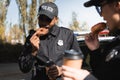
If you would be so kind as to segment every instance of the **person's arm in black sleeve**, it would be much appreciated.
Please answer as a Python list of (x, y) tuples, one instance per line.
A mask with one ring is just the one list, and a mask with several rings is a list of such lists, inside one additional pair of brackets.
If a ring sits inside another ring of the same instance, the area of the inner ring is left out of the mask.
[(90, 74), (83, 80), (99, 80), (91, 74)]
[(101, 50), (101, 48), (99, 48), (93, 51), (90, 51), (90, 62), (92, 66), (92, 64), (95, 65), (99, 65), (99, 63), (97, 63), (101, 61), (101, 56), (100, 58), (101, 54), (100, 56)]
[(101, 75), (103, 74), (105, 61), (104, 58), (105, 57), (103, 51), (103, 49), (101, 48), (99, 48), (95, 50), (90, 52), (90, 65), (92, 70), (92, 74), (97, 78), (101, 80)]
[(20, 70), (24, 73), (26, 73), (30, 71), (33, 65), (34, 59), (35, 58), (31, 55), (31, 51), (30, 53), (28, 49), (28, 52), (27, 49), (24, 49), (20, 56), (19, 57), (19, 61), (18, 59), (19, 63)]
[(30, 71), (32, 69), (35, 57), (34, 56), (33, 57), (31, 53), (32, 51), (32, 46), (29, 40), (32, 35), (31, 33), (27, 38), (25, 43), (24, 48), (20, 56), (19, 55), (19, 60), (18, 61), (20, 70), (24, 73), (26, 73)]
[(69, 37), (68, 41), (70, 45), (70, 49), (73, 49), (81, 54), (81, 58), (85, 57), (84, 56), (80, 48), (80, 46), (77, 40), (77, 39), (74, 34), (72, 30), (69, 35)]

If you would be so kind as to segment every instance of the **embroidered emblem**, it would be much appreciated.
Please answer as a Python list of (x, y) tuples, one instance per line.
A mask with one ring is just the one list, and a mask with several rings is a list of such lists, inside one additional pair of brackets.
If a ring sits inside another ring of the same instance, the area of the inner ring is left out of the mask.
[(63, 46), (63, 40), (58, 40), (58, 43), (57, 43), (59, 46)]
[(106, 61), (110, 61), (112, 58), (118, 54), (118, 51), (115, 49), (114, 49), (107, 55), (106, 60)]
[(52, 13), (54, 9), (53, 8), (49, 6), (44, 6), (44, 5), (40, 7), (44, 10), (46, 10)]

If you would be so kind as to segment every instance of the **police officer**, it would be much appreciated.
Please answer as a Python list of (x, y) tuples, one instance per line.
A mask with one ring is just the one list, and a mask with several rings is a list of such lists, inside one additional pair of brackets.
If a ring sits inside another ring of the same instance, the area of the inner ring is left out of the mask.
[[(42, 4), (41, 4), (39, 8), (38, 15), (38, 21), (39, 27), (36, 31), (32, 30), (31, 31), (29, 35), (26, 40), (24, 47), (24, 49), (19, 58), (19, 66), (21, 71), (25, 73), (29, 72), (32, 68), (34, 71), (34, 73), (32, 79), (35, 80), (49, 80), (52, 78), (62, 80), (60, 79), (61, 77), (60, 68), (62, 64), (63, 60), (64, 51), (66, 50), (73, 49), (79, 52), (80, 52), (81, 56), (81, 66), (82, 64), (82, 56), (83, 56), (79, 47), (79, 45), (76, 38), (73, 33), (73, 31), (66, 28), (57, 26), (56, 24), (58, 20), (58, 10), (57, 5), (51, 2), (46, 2)], [(35, 67), (32, 66), (34, 65)]]
[[(78, 70), (80, 71), (69, 69), (71, 68), (67, 69), (69, 68), (63, 66), (64, 71), (63, 72), (65, 80), (97, 80), (93, 77), (95, 76), (98, 80), (120, 80), (120, 0), (90, 0), (83, 5), (86, 7), (95, 6), (95, 7), (97, 11), (104, 20), (106, 20), (106, 23), (110, 31), (110, 34), (114, 35), (116, 37), (114, 38), (106, 44), (105, 45), (104, 47), (99, 45), (98, 35), (94, 35), (91, 33), (85, 36), (85, 42), (89, 49), (91, 50), (90, 55), (90, 64), (92, 68), (93, 72), (92, 74), (95, 75), (91, 77), (90, 73), (88, 71), (84, 70)], [(75, 75), (70, 75), (71, 73), (71, 72)], [(66, 77), (68, 78), (65, 78)], [(69, 78), (71, 79), (68, 79)]]

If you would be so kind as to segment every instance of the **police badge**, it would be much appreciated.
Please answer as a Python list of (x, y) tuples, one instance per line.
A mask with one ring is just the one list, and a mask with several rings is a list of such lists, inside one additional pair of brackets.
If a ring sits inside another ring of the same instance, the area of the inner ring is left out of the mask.
[(63, 46), (63, 40), (58, 40), (57, 44), (60, 46)]

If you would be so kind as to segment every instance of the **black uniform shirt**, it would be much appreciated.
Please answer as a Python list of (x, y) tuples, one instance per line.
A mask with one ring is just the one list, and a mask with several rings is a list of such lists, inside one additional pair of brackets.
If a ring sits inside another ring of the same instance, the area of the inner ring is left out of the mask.
[[(73, 33), (73, 31), (63, 27), (59, 27), (55, 25), (56, 26), (54, 26), (51, 28), (49, 33), (47, 34), (49, 35), (41, 36), (40, 39), (40, 44), (39, 44), (40, 46), (37, 56), (35, 60), (36, 60), (38, 65), (42, 66), (46, 65), (43, 63), (45, 62), (49, 59), (53, 61), (56, 65), (61, 66), (62, 64), (63, 59), (64, 51), (67, 50), (73, 49), (77, 51), (81, 54), (81, 58), (83, 57), (82, 53), (79, 47), (79, 45), (76, 38)], [(25, 72), (29, 72), (31, 70), (34, 60), (34, 59), (31, 54), (32, 47), (30, 45), (30, 41), (29, 43), (30, 35), (27, 41), (26, 39), (27, 42), (25, 44), (25, 48), (19, 59), (19, 63), (21, 71)], [(44, 78), (41, 79), (45, 80)], [(43, 75), (45, 75), (44, 73)]]
[[(38, 52), (39, 60), (40, 58), (43, 62), (44, 61), (48, 59), (50, 59), (54, 61), (57, 65), (61, 66), (62, 64), (62, 60), (64, 53), (65, 50), (73, 49), (81, 53), (81, 51), (79, 47), (78, 43), (75, 36), (74, 35), (72, 31), (66, 28), (54, 26), (50, 31), (50, 32), (49, 34), (45, 36), (41, 36), (40, 39), (40, 48)], [(82, 58), (82, 55), (81, 56)]]
[(120, 80), (120, 30), (118, 30), (118, 31), (113, 34), (115, 34), (115, 38), (107, 43), (107, 44), (103, 46), (105, 47), (102, 47), (94, 51), (91, 51), (90, 62), (91, 68), (92, 66), (93, 74), (100, 80)]

